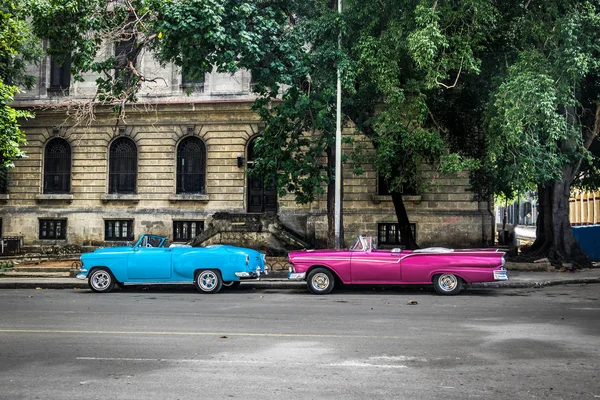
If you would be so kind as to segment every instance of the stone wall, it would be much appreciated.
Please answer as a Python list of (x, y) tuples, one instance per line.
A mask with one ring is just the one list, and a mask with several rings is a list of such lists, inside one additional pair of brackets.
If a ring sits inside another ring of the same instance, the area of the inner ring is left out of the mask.
[[(23, 236), (26, 245), (107, 245), (104, 235), (106, 219), (133, 219), (134, 236), (149, 232), (173, 237), (173, 221), (208, 221), (217, 212), (243, 213), (247, 212), (247, 164), (238, 167), (238, 154), (246, 161), (249, 142), (260, 133), (260, 118), (251, 110), (250, 73), (243, 70), (233, 76), (215, 73), (206, 74), (204, 87), (187, 94), (178, 69), (172, 66), (161, 67), (146, 55), (141, 61), (141, 69), (163, 78), (145, 85), (140, 96), (140, 103), (127, 108), (124, 119), (118, 122), (110, 110), (96, 109), (95, 120), (89, 124), (77, 123), (67, 117), (65, 106), (88, 99), (94, 94), (94, 76), (88, 75), (85, 82), (72, 82), (67, 96), (48, 94), (48, 59), (29, 71), (39, 77), (37, 87), (20, 95), (15, 103), (17, 107), (34, 109), (37, 118), (21, 122), (29, 143), (24, 148), (28, 157), (15, 161), (15, 168), (10, 171), (11, 183), (7, 194), (0, 194), (0, 219), (3, 236)], [(432, 184), (420, 195), (404, 197), (409, 218), (416, 224), (416, 241), (422, 246), (435, 245), (457, 247), (479, 246), (492, 243), (492, 216), (488, 209), (489, 204), (474, 202), (468, 187), (467, 173), (456, 176), (444, 176), (423, 165), (422, 176)], [(358, 233), (377, 236), (378, 224), (397, 222), (390, 196), (377, 196), (377, 173), (372, 166), (365, 166), (365, 173), (357, 177), (346, 164), (344, 170), (344, 224), (345, 240), (348, 245)], [(311, 204), (297, 205), (291, 195), (278, 200), (278, 216), (285, 226), (312, 245), (322, 246), (327, 240), (326, 200), (324, 196)], [(203, 195), (176, 195), (176, 149), (181, 140), (190, 136), (200, 138), (206, 146), (206, 189)], [(113, 140), (122, 136), (130, 137), (137, 146), (137, 184), (135, 195), (108, 194), (108, 149)], [(72, 156), (70, 193), (57, 195), (43, 193), (44, 150), (47, 143), (58, 135), (70, 144)], [(67, 219), (66, 240), (39, 239), (39, 219)], [(357, 144), (362, 142), (368, 151), (373, 151), (365, 137), (355, 136)], [(352, 130), (346, 129), (344, 135), (353, 135)], [(351, 151), (347, 144), (343, 151)]]
[[(111, 114), (100, 115), (97, 122), (90, 126), (60, 127), (61, 116), (53, 112), (38, 112), (36, 119), (24, 122), (23, 127), (27, 135), (28, 144), (24, 149), (29, 157), (15, 162), (8, 194), (0, 203), (4, 236), (24, 236), (26, 244), (51, 244), (46, 240), (39, 240), (39, 218), (67, 218), (67, 240), (50, 242), (86, 245), (104, 243), (104, 221), (108, 219), (134, 219), (134, 235), (149, 232), (173, 237), (173, 221), (204, 221), (216, 212), (246, 212), (246, 166), (237, 167), (237, 153), (246, 157), (248, 141), (259, 133), (259, 119), (250, 109), (250, 102), (223, 102), (217, 103), (173, 104), (155, 105), (152, 112), (131, 110), (127, 113), (127, 125), (117, 127)], [(411, 221), (416, 223), (416, 239), (421, 246), (437, 245), (464, 247), (488, 244), (492, 236), (491, 225), (492, 217), (487, 210), (487, 203), (474, 202), (472, 194), (468, 190), (468, 178), (466, 172), (457, 176), (443, 176), (424, 167), (423, 175), (433, 182), (428, 190), (417, 196), (405, 196), (405, 204)], [(359, 233), (377, 236), (377, 223), (394, 223), (396, 219), (390, 196), (377, 196), (377, 173), (368, 165), (363, 175), (355, 176), (346, 165), (344, 173), (344, 226), (346, 244)], [(191, 135), (200, 138), (207, 145), (206, 195), (176, 195), (176, 147), (180, 140)], [(312, 244), (324, 244), (327, 237), (326, 198), (322, 198), (309, 205), (297, 205), (291, 196), (279, 199), (278, 215), (281, 221)], [(119, 136), (131, 137), (138, 149), (137, 193), (133, 195), (108, 195), (108, 145)], [(68, 141), (72, 152), (71, 195), (48, 195), (42, 193), (44, 145), (57, 135)]]

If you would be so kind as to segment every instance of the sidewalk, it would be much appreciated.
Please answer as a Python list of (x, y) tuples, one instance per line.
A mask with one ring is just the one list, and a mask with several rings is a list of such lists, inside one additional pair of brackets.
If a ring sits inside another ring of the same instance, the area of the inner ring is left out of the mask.
[[(591, 268), (574, 272), (516, 271), (508, 270), (509, 280), (505, 281), (472, 284), (468, 287), (479, 288), (538, 288), (549, 286), (572, 284), (600, 284), (600, 268)], [(89, 289), (88, 282), (71, 277), (61, 277), (51, 276), (56, 272), (38, 273), (31, 277), (25, 276), (15, 276), (9, 272), (0, 273), (0, 289), (26, 288), (31, 289)], [(242, 282), (243, 287), (261, 289), (301, 289), (307, 286), (305, 282), (298, 282), (288, 281), (286, 277), (288, 271), (272, 271), (269, 275), (259, 280), (250, 280)]]

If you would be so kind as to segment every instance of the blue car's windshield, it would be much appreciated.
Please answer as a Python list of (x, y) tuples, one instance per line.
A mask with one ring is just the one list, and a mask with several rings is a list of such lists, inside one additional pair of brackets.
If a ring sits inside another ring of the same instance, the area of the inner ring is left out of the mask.
[(166, 238), (161, 236), (145, 234), (138, 241), (136, 245), (136, 247), (152, 247), (157, 248), (161, 247), (165, 244)]

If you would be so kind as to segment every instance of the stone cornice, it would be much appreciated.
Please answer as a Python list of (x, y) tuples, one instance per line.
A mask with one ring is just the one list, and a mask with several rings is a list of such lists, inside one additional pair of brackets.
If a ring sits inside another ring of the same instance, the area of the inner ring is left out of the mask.
[(127, 202), (139, 202), (140, 200), (140, 196), (136, 194), (103, 194), (100, 199), (104, 202), (116, 201)]
[(49, 201), (65, 201), (72, 202), (73, 200), (73, 194), (39, 194), (35, 196), (35, 198), (38, 202)]

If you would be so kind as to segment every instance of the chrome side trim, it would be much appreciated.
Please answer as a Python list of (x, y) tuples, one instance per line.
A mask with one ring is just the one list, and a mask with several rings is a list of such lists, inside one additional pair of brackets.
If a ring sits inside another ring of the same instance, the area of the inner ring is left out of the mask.
[(260, 275), (255, 272), (248, 272), (245, 271), (241, 272), (236, 272), (235, 275), (240, 278), (258, 278)]

